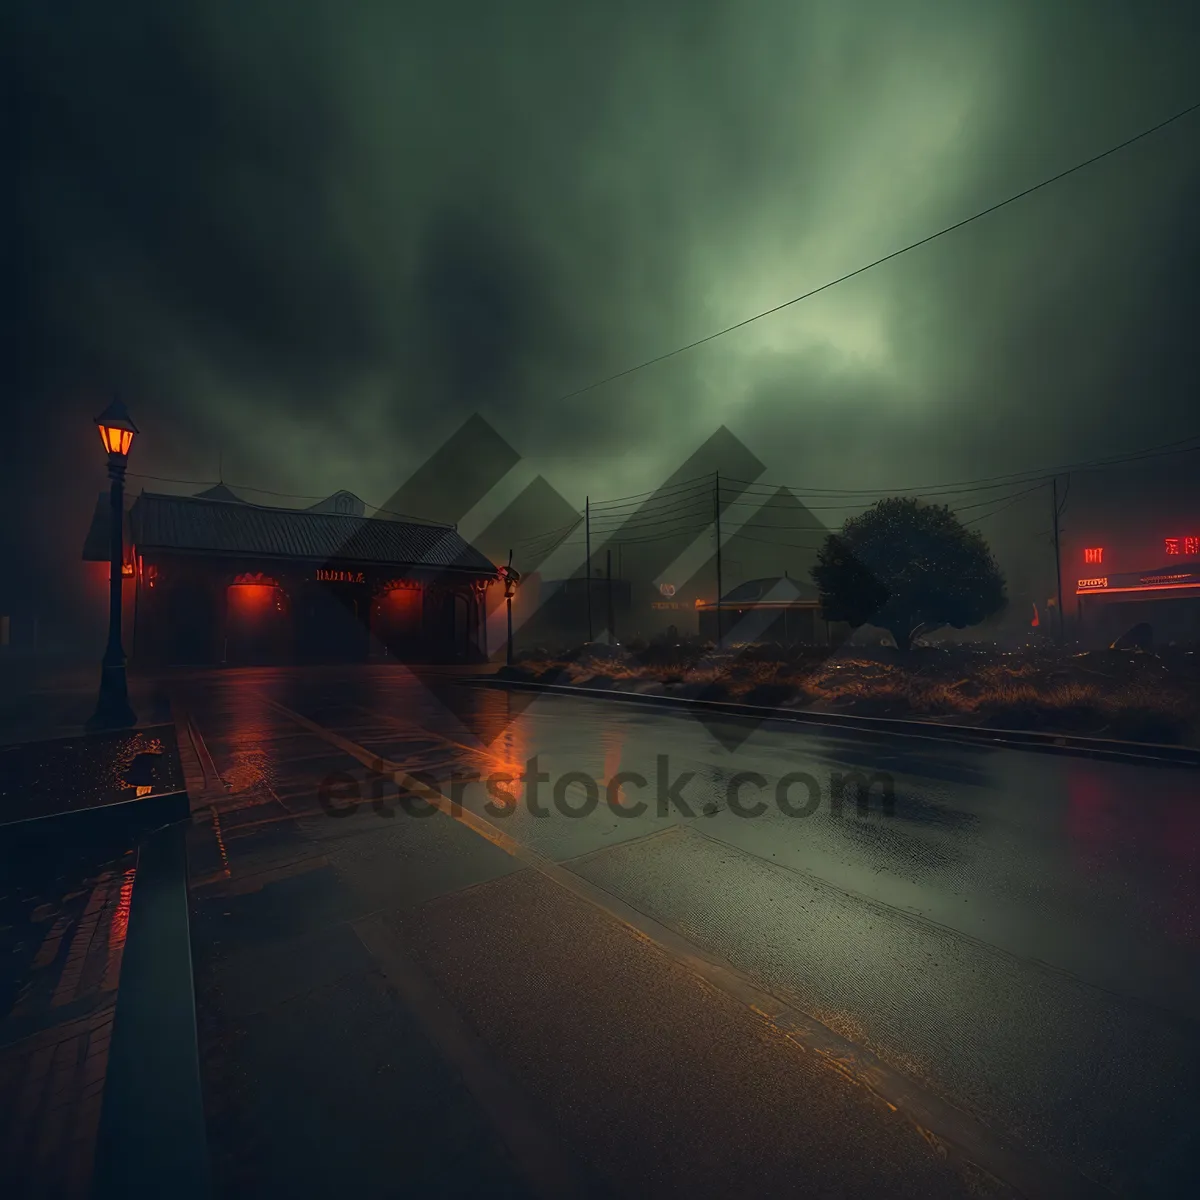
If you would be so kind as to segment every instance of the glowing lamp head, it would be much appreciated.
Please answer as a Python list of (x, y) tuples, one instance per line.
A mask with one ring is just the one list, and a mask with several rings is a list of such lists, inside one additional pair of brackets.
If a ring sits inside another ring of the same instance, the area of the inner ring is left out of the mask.
[(497, 568), (497, 573), (504, 585), (506, 597), (511, 598), (515, 593), (516, 588), (520, 581), (520, 573), (510, 565), (502, 565)]
[(125, 457), (129, 452), (134, 436), (138, 431), (122, 401), (115, 400), (95, 420), (105, 449), (110, 456)]

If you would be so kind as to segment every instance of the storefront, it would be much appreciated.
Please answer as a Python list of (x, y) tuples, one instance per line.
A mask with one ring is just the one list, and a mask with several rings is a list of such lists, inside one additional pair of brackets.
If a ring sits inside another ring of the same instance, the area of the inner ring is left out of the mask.
[[(251, 506), (226, 491), (220, 496), (181, 497), (142, 493), (128, 513), (127, 569), (133, 597), (125, 644), (132, 660), (160, 664), (206, 663), (243, 664), (385, 660), (446, 663), (481, 661), (488, 657), (485, 594), (497, 577), (496, 568), (451, 527), (363, 517), (329, 502), (304, 510)], [(83, 557), (97, 559), (105, 543), (104, 514), (99, 506)]]
[[(1200, 531), (1194, 534), (1174, 534), (1157, 539), (1152, 546), (1106, 545), (1096, 539), (1092, 544), (1075, 548), (1071, 556), (1077, 566), (1072, 578), (1064, 581), (1064, 592), (1073, 584), (1079, 641), (1085, 645), (1107, 645), (1140, 624), (1149, 626), (1151, 645), (1200, 645)], [(1151, 569), (1132, 569), (1138, 560), (1161, 563)]]

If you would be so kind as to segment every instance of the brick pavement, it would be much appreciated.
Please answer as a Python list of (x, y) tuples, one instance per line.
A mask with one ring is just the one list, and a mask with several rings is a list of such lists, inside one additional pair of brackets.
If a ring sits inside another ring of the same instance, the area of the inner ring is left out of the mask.
[(67, 871), (58, 896), (35, 896), (18, 884), (1, 897), (9, 977), (6, 994), (11, 998), (0, 1018), (0, 1194), (34, 1200), (84, 1200), (88, 1193), (107, 1066), (122, 952), (124, 947), (134, 875), (133, 854), (124, 854), (81, 882)]

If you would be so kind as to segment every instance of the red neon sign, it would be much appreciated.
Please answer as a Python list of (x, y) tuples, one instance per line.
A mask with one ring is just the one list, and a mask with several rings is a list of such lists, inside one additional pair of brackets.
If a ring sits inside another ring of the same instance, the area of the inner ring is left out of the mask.
[(1085, 564), (1101, 564), (1103, 560), (1103, 547), (1092, 547), (1084, 549), (1084, 560)]
[(1168, 556), (1176, 556), (1183, 555), (1189, 557), (1200, 555), (1200, 536), (1196, 535), (1178, 537), (1169, 537), (1164, 539), (1165, 551)]
[(1077, 583), (1078, 589), (1098, 589), (1107, 588), (1108, 584), (1108, 577), (1099, 577), (1095, 578), (1079, 579)]

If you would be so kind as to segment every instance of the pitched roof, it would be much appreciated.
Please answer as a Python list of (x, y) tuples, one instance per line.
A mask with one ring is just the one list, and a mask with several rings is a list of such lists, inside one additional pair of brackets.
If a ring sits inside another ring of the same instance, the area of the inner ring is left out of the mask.
[(201, 492), (196, 494), (196, 498), (204, 499), (219, 500), (236, 503), (244, 503), (243, 499), (221, 482)]
[(374, 563), (467, 571), (494, 576), (496, 567), (449, 526), (275, 508), (204, 498), (141, 493), (130, 511), (131, 536), (140, 550), (157, 549), (248, 557), (292, 558), (318, 562)]
[[(110, 531), (111, 501), (109, 491), (104, 491), (98, 495), (91, 523), (87, 532), (83, 552), (83, 561), (97, 561), (108, 562), (110, 558)], [(125, 513), (124, 536), (128, 542), (129, 535), (129, 513), (127, 500)]]

